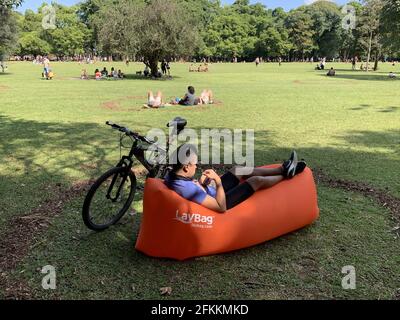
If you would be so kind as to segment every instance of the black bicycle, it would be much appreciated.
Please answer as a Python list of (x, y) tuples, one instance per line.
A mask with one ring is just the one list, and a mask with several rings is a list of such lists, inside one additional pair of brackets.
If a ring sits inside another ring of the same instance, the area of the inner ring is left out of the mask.
[(173, 136), (178, 135), (187, 126), (187, 121), (182, 118), (178, 117), (167, 124), (167, 127), (173, 127), (172, 132), (168, 140), (166, 149), (161, 147), (154, 141), (150, 140), (136, 132), (134, 132), (127, 128), (107, 121), (106, 124), (121, 132), (120, 143), (120, 149), (124, 146), (123, 139), (127, 137), (131, 138), (132, 143), (129, 154), (122, 156), (118, 164), (113, 168), (104, 173), (91, 187), (84, 201), (82, 213), (83, 221), (88, 228), (95, 231), (102, 231), (115, 224), (120, 220), (129, 209), (134, 199), (137, 187), (137, 181), (136, 176), (132, 169), (135, 157), (148, 171), (146, 178), (164, 178), (170, 168), (168, 165), (168, 155), (170, 143)]

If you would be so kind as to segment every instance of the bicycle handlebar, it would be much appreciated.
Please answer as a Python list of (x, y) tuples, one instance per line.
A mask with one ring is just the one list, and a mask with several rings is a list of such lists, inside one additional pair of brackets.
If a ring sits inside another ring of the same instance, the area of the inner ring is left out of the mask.
[(152, 144), (156, 142), (152, 141), (151, 141), (145, 137), (136, 132), (134, 132), (127, 128), (116, 124), (109, 121), (108, 120), (105, 124), (110, 126), (114, 129), (124, 133), (129, 136), (133, 137), (135, 139), (140, 140), (147, 143)]

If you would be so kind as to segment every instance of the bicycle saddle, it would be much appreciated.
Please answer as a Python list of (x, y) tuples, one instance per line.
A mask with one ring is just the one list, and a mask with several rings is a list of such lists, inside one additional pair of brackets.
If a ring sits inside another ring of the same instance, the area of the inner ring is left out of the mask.
[(187, 120), (180, 117), (177, 117), (171, 121), (167, 124), (167, 127), (176, 127), (178, 134), (184, 129), (187, 124)]

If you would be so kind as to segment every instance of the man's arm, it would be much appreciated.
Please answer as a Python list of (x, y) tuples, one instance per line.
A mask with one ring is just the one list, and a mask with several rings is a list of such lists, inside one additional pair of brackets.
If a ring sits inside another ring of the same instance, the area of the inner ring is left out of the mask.
[(212, 170), (206, 170), (204, 173), (205, 176), (210, 179), (214, 181), (215, 181), (216, 187), (216, 198), (207, 195), (206, 199), (202, 202), (202, 205), (210, 209), (218, 212), (223, 213), (227, 211), (226, 202), (226, 197), (222, 182), (219, 176)]

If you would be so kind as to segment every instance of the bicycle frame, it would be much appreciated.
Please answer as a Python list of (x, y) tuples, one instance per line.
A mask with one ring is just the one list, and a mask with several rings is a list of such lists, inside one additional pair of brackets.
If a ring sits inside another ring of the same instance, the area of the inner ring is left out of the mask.
[[(127, 168), (126, 172), (115, 196), (115, 197), (110, 196), (118, 177), (115, 175), (108, 189), (106, 197), (112, 201), (116, 202), (120, 195), (122, 188), (125, 183), (127, 179), (129, 170), (133, 167), (134, 157), (144, 166), (149, 173), (147, 177), (153, 178), (157, 177), (158, 174), (161, 168), (162, 169), (164, 165), (154, 165), (148, 162), (145, 157), (145, 150), (139, 146), (139, 141), (131, 137), (133, 144), (130, 151), (128, 156), (124, 155), (119, 162), (116, 167), (120, 167)], [(167, 149), (165, 150), (159, 147), (157, 147), (158, 150), (165, 151), (168, 155), (169, 146), (169, 142), (167, 145)]]

